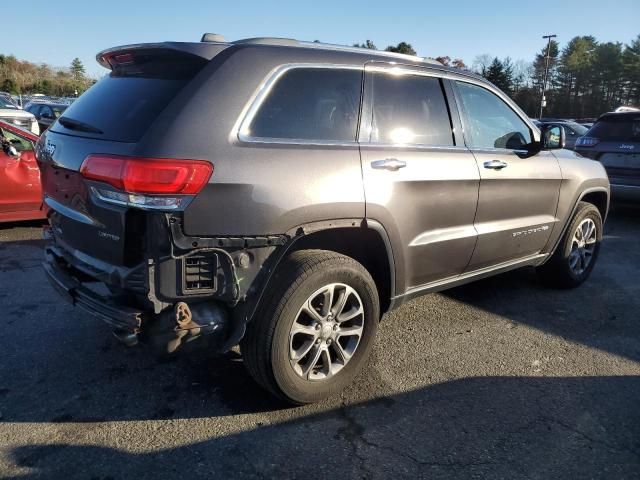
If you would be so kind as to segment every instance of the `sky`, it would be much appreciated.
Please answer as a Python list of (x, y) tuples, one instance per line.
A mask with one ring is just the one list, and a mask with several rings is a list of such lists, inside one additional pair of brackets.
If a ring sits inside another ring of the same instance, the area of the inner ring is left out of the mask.
[[(177, 41), (198, 41), (204, 32), (221, 33), (229, 40), (260, 36), (275, 36), (349, 45), (371, 39), (379, 49), (403, 41), (410, 43), (420, 56), (461, 58), (470, 66), (476, 56), (482, 54), (531, 61), (545, 44), (543, 34), (557, 34), (561, 47), (575, 35), (594, 35), (598, 41), (616, 41), (628, 43), (640, 33), (640, 0), (558, 0), (554, 2), (465, 0), (431, 2), (426, 0), (383, 1), (296, 1), (240, 0), (236, 1), (146, 0), (105, 0), (100, 2), (88, 0), (20, 0), (20, 15), (4, 15), (0, 30), (0, 54), (14, 54), (19, 59), (61, 67), (68, 66), (74, 57), (80, 57), (90, 75), (99, 76), (107, 72), (95, 62), (95, 54), (103, 49), (124, 44), (170, 40)], [(11, 0), (0, 0), (1, 5)]]

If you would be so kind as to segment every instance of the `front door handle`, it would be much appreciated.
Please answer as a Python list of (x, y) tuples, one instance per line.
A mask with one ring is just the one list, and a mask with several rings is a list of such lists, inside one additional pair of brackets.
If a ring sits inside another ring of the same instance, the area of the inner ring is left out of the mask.
[(500, 160), (493, 160), (485, 162), (484, 163), (484, 168), (497, 170), (501, 170), (509, 165), (505, 162)]
[(402, 168), (406, 167), (406, 161), (395, 159), (397, 158), (386, 158), (388, 159), (372, 161), (370, 166), (375, 169), (383, 169), (391, 171), (396, 171)]

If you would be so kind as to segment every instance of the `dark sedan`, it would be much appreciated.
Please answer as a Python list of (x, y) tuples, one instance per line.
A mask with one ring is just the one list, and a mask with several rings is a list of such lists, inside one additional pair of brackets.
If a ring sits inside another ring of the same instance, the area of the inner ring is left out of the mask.
[(549, 121), (544, 119), (541, 121), (535, 121), (536, 125), (540, 127), (544, 125), (561, 126), (565, 129), (565, 148), (567, 149), (574, 150), (576, 141), (580, 137), (586, 134), (589, 128), (575, 122), (569, 121)]
[(51, 126), (66, 109), (69, 105), (58, 103), (33, 102), (26, 105), (25, 110), (33, 114), (36, 118), (40, 127), (40, 132), (43, 132)]

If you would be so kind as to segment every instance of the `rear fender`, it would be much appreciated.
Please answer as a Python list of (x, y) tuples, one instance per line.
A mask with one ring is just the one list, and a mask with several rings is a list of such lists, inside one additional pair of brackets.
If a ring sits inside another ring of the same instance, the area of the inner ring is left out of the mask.
[(389, 279), (388, 294), (389, 298), (381, 300), (381, 304), (389, 306), (391, 293), (395, 291), (395, 266), (390, 242), (385, 230), (379, 223), (359, 218), (353, 219), (342, 219), (317, 222), (302, 225), (288, 231), (285, 235), (288, 241), (281, 244), (266, 260), (259, 274), (252, 283), (244, 302), (239, 303), (233, 310), (230, 334), (222, 350), (226, 351), (238, 344), (245, 334), (247, 324), (253, 319), (274, 274), (280, 264), (286, 256), (301, 246), (302, 240), (320, 232), (325, 232), (336, 229), (368, 229), (379, 234), (386, 249), (389, 269)]

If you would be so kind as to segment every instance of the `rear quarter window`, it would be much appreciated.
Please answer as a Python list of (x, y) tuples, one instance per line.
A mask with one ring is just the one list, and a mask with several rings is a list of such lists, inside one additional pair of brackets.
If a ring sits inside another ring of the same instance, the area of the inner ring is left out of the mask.
[(355, 142), (359, 110), (362, 78), (362, 71), (358, 69), (336, 68), (293, 68), (283, 73), (276, 81), (267, 95), (258, 106), (255, 114), (247, 126), (242, 128), (242, 134), (252, 138), (263, 138), (289, 140), (341, 142)]

